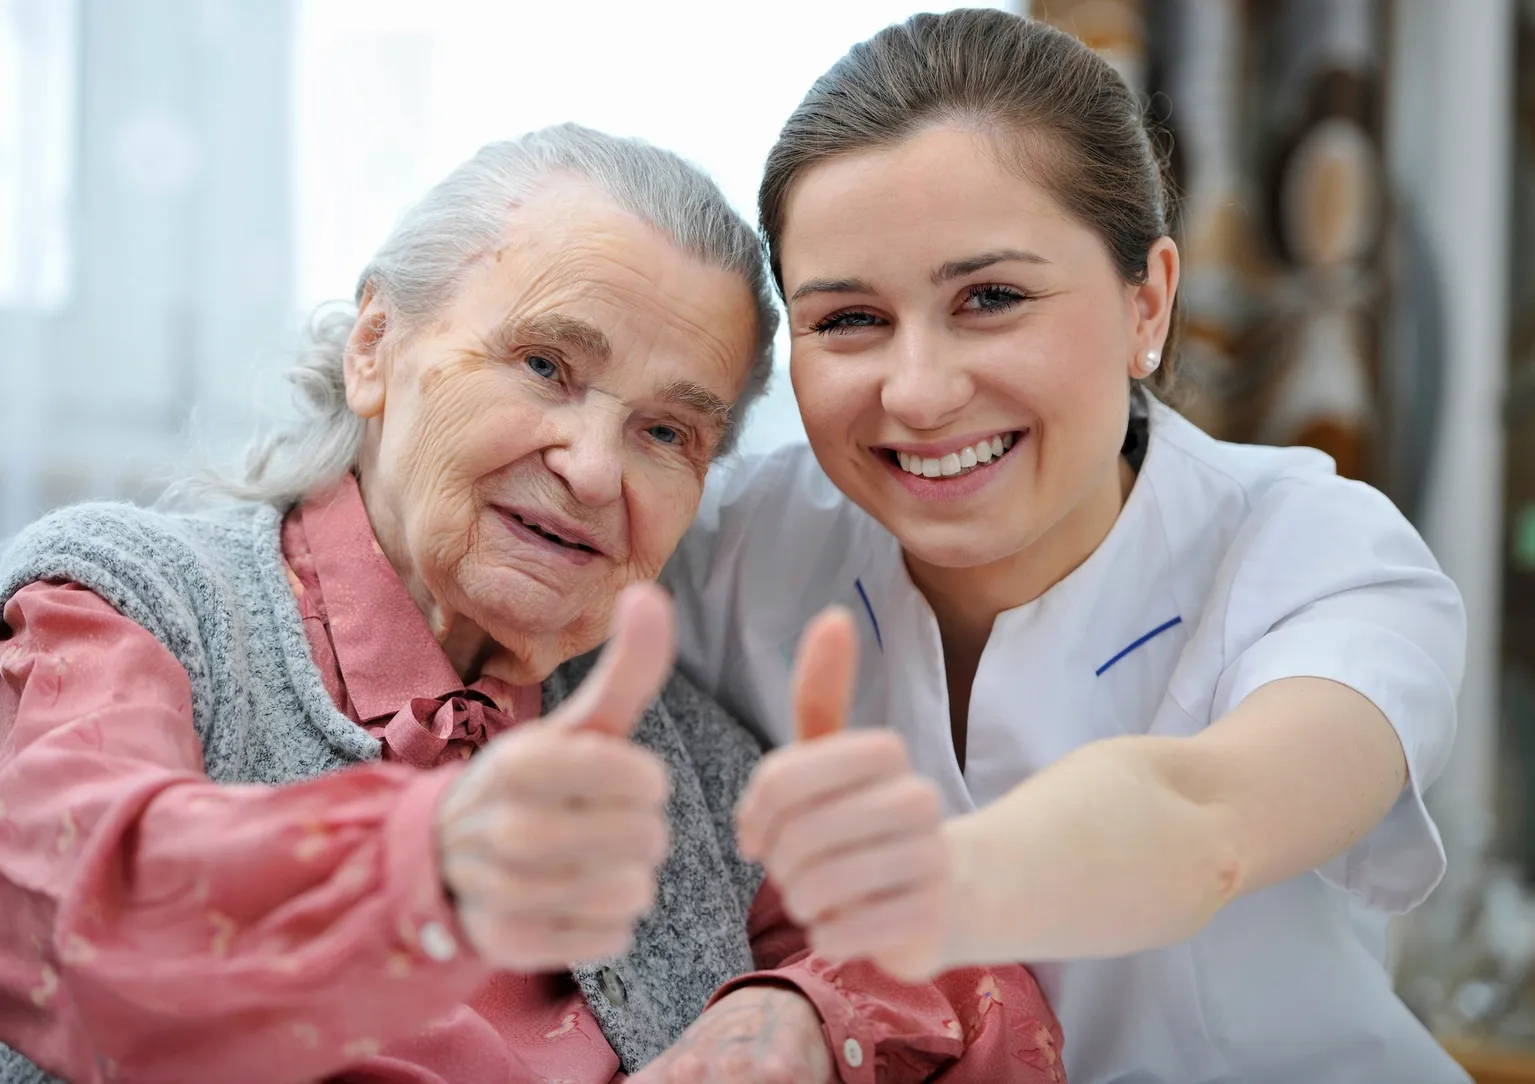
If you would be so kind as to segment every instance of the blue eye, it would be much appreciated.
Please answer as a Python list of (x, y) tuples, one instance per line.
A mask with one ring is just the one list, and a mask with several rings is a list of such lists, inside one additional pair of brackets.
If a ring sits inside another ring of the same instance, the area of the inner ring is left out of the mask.
[(559, 367), (557, 363), (543, 355), (529, 355), (526, 359), (526, 363), (529, 369), (539, 376), (545, 379), (556, 379), (559, 374)]
[(881, 322), (880, 318), (868, 312), (857, 310), (841, 310), (825, 317), (813, 324), (809, 330), (819, 334), (834, 334), (845, 333), (861, 328), (876, 326)]
[(992, 313), (1004, 311), (1028, 299), (1028, 296), (1017, 290), (1007, 287), (995, 285), (981, 285), (967, 291), (963, 308), (969, 311)]
[(650, 426), (647, 432), (659, 442), (668, 445), (676, 445), (681, 443), (683, 438), (681, 432), (673, 427), (665, 425)]

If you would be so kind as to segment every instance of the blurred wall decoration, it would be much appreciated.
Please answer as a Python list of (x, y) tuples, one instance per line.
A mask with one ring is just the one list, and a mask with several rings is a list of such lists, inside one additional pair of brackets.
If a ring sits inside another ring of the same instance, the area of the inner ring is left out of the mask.
[[(1186, 322), (1181, 365), (1188, 384), (1184, 408), (1204, 429), (1227, 440), (1316, 446), (1334, 457), (1342, 474), (1370, 481), (1390, 493), (1410, 516), (1418, 515), (1433, 441), (1444, 352), (1437, 333), (1442, 301), (1420, 226), (1388, 182), (1382, 146), (1386, 7), (1371, 0), (1041, 0), (1034, 12), (1089, 41), (1147, 96), (1167, 136), (1181, 206)], [(1396, 322), (1406, 317), (1413, 326), (1399, 334)]]
[(1522, 856), (1526, 872), (1535, 879), (1535, 2), (1525, 1), (1519, 11), (1510, 268), (1511, 314), (1507, 432), (1506, 526), (1503, 658), (1504, 666), (1505, 739), (1516, 755), (1504, 761), (1501, 821), (1511, 847)]
[(1450, 855), (1450, 872), (1429, 904), (1397, 929), (1398, 980), (1410, 1006), (1450, 1040), (1535, 1046), (1535, 605), (1535, 0), (1034, 0), (1033, 12), (1088, 41), (1142, 91), (1164, 131), (1179, 192), (1184, 267), (1186, 414), (1223, 439), (1317, 446), (1335, 458), (1341, 472), (1381, 487), (1418, 525), (1465, 598), (1469, 636), (1456, 751), (1430, 797)]

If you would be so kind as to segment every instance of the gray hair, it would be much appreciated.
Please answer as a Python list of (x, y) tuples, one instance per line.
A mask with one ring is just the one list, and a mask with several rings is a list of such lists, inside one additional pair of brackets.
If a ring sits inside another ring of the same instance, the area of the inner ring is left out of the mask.
[(626, 211), (655, 228), (683, 250), (711, 265), (743, 275), (757, 306), (757, 338), (751, 375), (732, 412), (718, 455), (732, 450), (748, 408), (768, 386), (778, 316), (758, 237), (707, 175), (675, 154), (635, 139), (615, 137), (573, 124), (562, 124), (485, 146), (409, 209), (359, 277), (354, 303), (322, 305), (310, 322), (307, 346), (287, 378), (296, 387), (297, 419), (258, 438), (248, 450), (243, 479), (220, 479), (210, 487), (225, 496), (288, 506), (353, 468), (362, 442), (363, 424), (346, 403), (343, 366), (346, 346), (367, 286), (387, 298), (407, 329), (419, 328), (453, 296), (464, 268), (506, 241), (508, 214), (551, 174), (568, 173), (592, 182)]

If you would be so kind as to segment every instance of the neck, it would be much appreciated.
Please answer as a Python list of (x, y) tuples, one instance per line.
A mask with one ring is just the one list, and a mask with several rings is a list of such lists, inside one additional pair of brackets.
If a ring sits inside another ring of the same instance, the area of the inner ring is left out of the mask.
[(908, 552), (904, 559), (913, 582), (932, 608), (940, 630), (946, 656), (980, 656), (998, 615), (1036, 600), (1076, 569), (1095, 551), (1112, 528), (1136, 477), (1123, 457), (1116, 459), (1116, 470), (1051, 530), (1022, 550), (985, 565), (962, 568), (946, 567), (928, 563)]
[(497, 646), (489, 635), (473, 623), (440, 602), (408, 559), (404, 528), (387, 503), (369, 482), (375, 475), (373, 468), (373, 442), (367, 441), (360, 454), (356, 473), (360, 493), (376, 542), (415, 604), (425, 618), (434, 637), (442, 648), (454, 670), (467, 683), (477, 678), (487, 659)]

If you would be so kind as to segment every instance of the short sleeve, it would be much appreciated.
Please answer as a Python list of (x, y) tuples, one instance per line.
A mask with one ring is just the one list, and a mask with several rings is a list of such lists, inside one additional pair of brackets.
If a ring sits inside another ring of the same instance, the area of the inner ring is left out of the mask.
[(1456, 702), (1464, 665), (1466, 622), (1459, 591), (1437, 564), (1421, 537), (1383, 494), (1363, 484), (1325, 475), (1279, 481), (1256, 505), (1230, 551), (1223, 667), (1210, 716), (1219, 719), (1264, 684), (1290, 677), (1323, 677), (1354, 689), (1375, 704), (1394, 727), (1406, 756), (1410, 780), (1390, 812), (1365, 838), (1318, 870), (1324, 879), (1359, 896), (1369, 906), (1396, 914), (1417, 906), (1437, 884), (1445, 869), (1445, 849), (1422, 798), (1448, 760), (1456, 729)]

